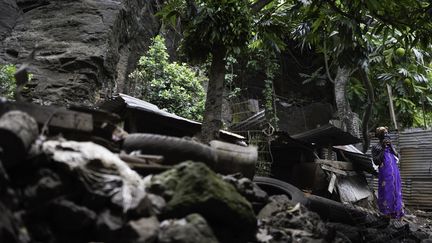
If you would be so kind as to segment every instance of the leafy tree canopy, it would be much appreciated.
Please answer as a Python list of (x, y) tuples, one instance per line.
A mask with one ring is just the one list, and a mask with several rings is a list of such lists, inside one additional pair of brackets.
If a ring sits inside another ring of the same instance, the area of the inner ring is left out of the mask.
[(192, 69), (184, 63), (169, 62), (169, 56), (166, 49), (164, 37), (157, 36), (153, 39), (153, 43), (145, 55), (140, 58), (137, 69), (130, 76), (137, 80), (138, 96), (144, 100), (146, 100), (168, 111), (187, 118), (201, 121), (204, 109), (205, 94), (202, 85), (205, 78), (199, 75)]
[(172, 0), (157, 14), (175, 26), (177, 18), (181, 18), (183, 25), (183, 41), (181, 46), (184, 53), (194, 61), (205, 61), (212, 50), (220, 48), (226, 48), (228, 54), (231, 52), (239, 53), (241, 47), (245, 45), (250, 39), (252, 24), (252, 17), (249, 5), (249, 1), (245, 0), (200, 0), (194, 1)]

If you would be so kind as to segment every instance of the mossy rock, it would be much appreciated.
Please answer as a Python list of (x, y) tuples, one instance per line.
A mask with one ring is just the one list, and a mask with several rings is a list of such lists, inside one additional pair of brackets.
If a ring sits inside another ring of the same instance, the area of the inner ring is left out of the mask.
[(224, 181), (215, 173), (204, 164), (198, 162), (186, 161), (163, 173), (153, 177), (149, 189), (153, 193), (159, 194), (165, 198), (167, 202), (167, 207), (164, 216), (168, 218), (181, 218), (193, 213), (199, 213), (207, 220), (214, 230), (219, 239), (221, 235), (227, 235), (227, 230), (236, 236), (230, 235), (240, 242), (254, 236), (256, 228), (256, 219), (251, 204), (242, 196), (237, 191), (232, 185)]

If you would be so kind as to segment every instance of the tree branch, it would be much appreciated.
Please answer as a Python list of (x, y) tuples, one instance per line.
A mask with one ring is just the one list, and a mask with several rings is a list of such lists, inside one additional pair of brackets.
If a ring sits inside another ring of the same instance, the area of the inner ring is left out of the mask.
[(259, 11), (273, 1), (274, 0), (259, 0), (257, 1), (251, 5), (251, 9), (253, 12), (257, 12)]
[(325, 40), (323, 44), (324, 48), (324, 58), (326, 73), (328, 77), (329, 80), (334, 84), (335, 82), (331, 76), (329, 70), (327, 55), (326, 41), (325, 43)]

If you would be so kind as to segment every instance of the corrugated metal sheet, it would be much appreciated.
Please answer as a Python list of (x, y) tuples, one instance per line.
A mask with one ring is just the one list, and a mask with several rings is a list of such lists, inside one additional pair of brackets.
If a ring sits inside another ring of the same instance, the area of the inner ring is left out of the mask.
[(326, 124), (314, 129), (304, 132), (290, 136), (293, 138), (304, 142), (316, 144), (318, 146), (341, 145), (354, 144), (360, 142), (360, 140), (349, 133), (344, 131), (341, 129), (334, 126), (330, 124)]
[(421, 130), (419, 131), (413, 131), (403, 132), (399, 134), (399, 150), (401, 155), (400, 170), (402, 180), (406, 182), (411, 181), (409, 188), (405, 187), (404, 195), (405, 200), (405, 204), (414, 208), (425, 209), (432, 209), (432, 130)]
[(184, 118), (160, 109), (155, 105), (145, 101), (136, 98), (125, 94), (120, 93), (119, 96), (123, 99), (126, 104), (128, 108), (140, 110), (148, 112), (152, 112), (158, 114), (158, 115), (167, 117), (172, 119), (184, 121), (189, 123), (194, 124), (200, 125), (200, 123), (189, 119)]
[(231, 131), (238, 132), (242, 132), (250, 130), (254, 130), (261, 129), (261, 127), (265, 122), (265, 110), (263, 110), (259, 112), (243, 121), (240, 122), (233, 125), (229, 128)]

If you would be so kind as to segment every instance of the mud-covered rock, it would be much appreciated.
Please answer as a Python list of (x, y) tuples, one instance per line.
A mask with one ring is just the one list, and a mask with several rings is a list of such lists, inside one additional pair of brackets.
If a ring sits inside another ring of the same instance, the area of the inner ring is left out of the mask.
[[(224, 181), (204, 164), (190, 161), (186, 161), (176, 166), (172, 169), (163, 173), (153, 177), (149, 186), (149, 192), (163, 196), (167, 201), (167, 206), (163, 216), (170, 218), (177, 218), (184, 217), (193, 213), (197, 213), (203, 216), (210, 224), (218, 237), (221, 241), (227, 242), (228, 240), (240, 242), (244, 241), (253, 236), (256, 228), (256, 219), (250, 203), (242, 196), (237, 191), (232, 185)], [(223, 240), (219, 237), (229, 238)]]
[(25, 243), (30, 242), (30, 239), (25, 228), (21, 222), (22, 221), (18, 218), (0, 201), (0, 242), (17, 243)]
[(51, 170), (47, 169), (42, 169), (36, 172), (37, 176), (36, 175), (37, 180), (24, 189), (24, 194), (29, 203), (31, 203), (33, 206), (45, 203), (46, 202), (61, 194), (63, 185), (59, 177), (56, 173)]
[(98, 216), (96, 222), (96, 232), (97, 238), (105, 242), (114, 242), (118, 239), (119, 239), (124, 222), (123, 218), (124, 218), (122, 214), (114, 214), (111, 210), (105, 209)]
[(182, 219), (172, 220), (166, 220), (160, 223), (160, 229), (158, 237), (158, 243), (199, 243), (203, 242), (210, 243), (219, 243), (206, 221), (201, 215), (197, 214), (192, 214)]
[(151, 217), (149, 218), (142, 218), (138, 220), (133, 221), (129, 221), (122, 232), (122, 242), (135, 243), (150, 243), (157, 242), (159, 230), (159, 220), (155, 217)]
[(96, 222), (97, 217), (96, 213), (89, 209), (83, 206), (78, 205), (73, 202), (66, 200), (57, 200), (49, 204), (49, 209), (50, 215), (48, 216), (49, 220), (53, 227), (62, 231), (71, 232), (77, 232), (81, 230), (88, 229), (89, 227), (93, 227)]
[(266, 233), (271, 242), (295, 241), (298, 242), (324, 242), (327, 240), (333, 239), (333, 234), (326, 227), (324, 223), (316, 213), (310, 211), (301, 204), (293, 204), (286, 195), (279, 195), (270, 197), (270, 202), (262, 209), (258, 215), (260, 222), (259, 226), (260, 230), (257, 235), (257, 239), (264, 238), (265, 234)]
[(236, 175), (227, 175), (222, 177), (224, 181), (228, 182), (234, 186), (241, 195), (242, 195), (251, 202), (254, 202), (263, 203), (268, 201), (268, 194), (248, 178), (242, 177), (240, 177)]
[(160, 196), (151, 193), (147, 193), (141, 200), (136, 207), (131, 210), (128, 213), (131, 217), (135, 218), (136, 217), (140, 217), (157, 216), (162, 214), (166, 207), (166, 202), (164, 198)]

